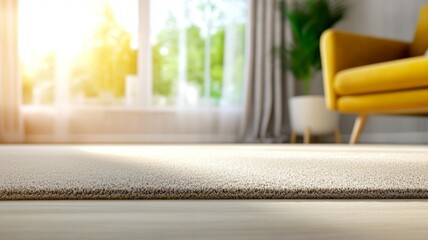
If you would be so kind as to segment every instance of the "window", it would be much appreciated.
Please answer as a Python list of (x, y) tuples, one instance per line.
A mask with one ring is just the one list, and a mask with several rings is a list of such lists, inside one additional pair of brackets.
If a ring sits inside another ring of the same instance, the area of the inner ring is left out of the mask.
[(46, 0), (20, 0), (20, 49), (22, 65), (23, 85), (23, 103), (28, 104), (51, 104), (55, 103), (82, 104), (121, 104), (125, 95), (125, 82), (128, 75), (137, 74), (138, 24), (138, 0), (127, 0), (125, 4), (119, 0), (100, 1), (96, 0), (78, 0), (68, 1)]
[(27, 105), (50, 105), (59, 104), (91, 106), (122, 106), (126, 105), (139, 107), (148, 106), (237, 106), (241, 104), (245, 69), (247, 9), (247, 0), (77, 0), (69, 1), (47, 0), (20, 0), (20, 49), (22, 66), (23, 102)]

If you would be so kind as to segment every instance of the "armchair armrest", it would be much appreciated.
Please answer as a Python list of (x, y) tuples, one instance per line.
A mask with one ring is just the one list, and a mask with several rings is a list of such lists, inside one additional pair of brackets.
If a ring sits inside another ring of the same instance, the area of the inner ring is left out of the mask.
[(324, 81), (324, 86), (326, 98), (326, 102), (329, 109), (333, 110), (337, 110), (336, 101), (338, 96), (334, 89), (334, 80), (337, 73), (343, 70), (356, 67), (404, 58), (409, 56), (410, 43), (366, 36), (332, 30), (328, 30), (323, 33), (321, 40), (321, 50), (323, 67)]

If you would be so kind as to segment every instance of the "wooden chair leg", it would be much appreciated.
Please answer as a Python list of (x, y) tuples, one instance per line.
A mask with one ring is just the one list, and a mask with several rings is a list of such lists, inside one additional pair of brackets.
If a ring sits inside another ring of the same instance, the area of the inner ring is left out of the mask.
[(336, 144), (340, 144), (342, 143), (342, 139), (340, 129), (338, 128), (336, 128), (335, 133), (334, 132)]
[(359, 115), (355, 122), (353, 131), (351, 136), (350, 143), (351, 144), (357, 144), (363, 131), (368, 118), (368, 115), (364, 114), (360, 114), (362, 115)]
[(311, 140), (311, 133), (309, 128), (307, 128), (304, 135), (304, 144), (310, 144)]
[(292, 130), (290, 139), (290, 143), (292, 144), (296, 144), (297, 142), (297, 135), (295, 131), (293, 130)]

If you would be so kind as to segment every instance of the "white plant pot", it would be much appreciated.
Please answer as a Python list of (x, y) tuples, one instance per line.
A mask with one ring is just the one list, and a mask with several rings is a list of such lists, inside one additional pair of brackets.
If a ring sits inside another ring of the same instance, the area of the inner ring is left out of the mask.
[(303, 135), (308, 127), (312, 135), (322, 135), (329, 134), (333, 133), (338, 126), (339, 122), (339, 117), (338, 113), (330, 111), (326, 108), (324, 96), (300, 96), (291, 98), (290, 103), (289, 101), (290, 113), (291, 127), (294, 132), (299, 135)]

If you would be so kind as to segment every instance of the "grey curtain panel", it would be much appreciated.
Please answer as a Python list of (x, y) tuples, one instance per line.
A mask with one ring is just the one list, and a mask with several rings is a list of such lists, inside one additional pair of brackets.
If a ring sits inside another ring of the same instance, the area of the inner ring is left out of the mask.
[(243, 117), (243, 122), (241, 131), (244, 142), (282, 142), (286, 140), (288, 129), (288, 112), (286, 74), (279, 58), (274, 56), (273, 49), (281, 45), (285, 44), (286, 38), (285, 24), (282, 18), (279, 7), (283, 0), (250, 0), (249, 58), (249, 62), (247, 78), (245, 111)]

